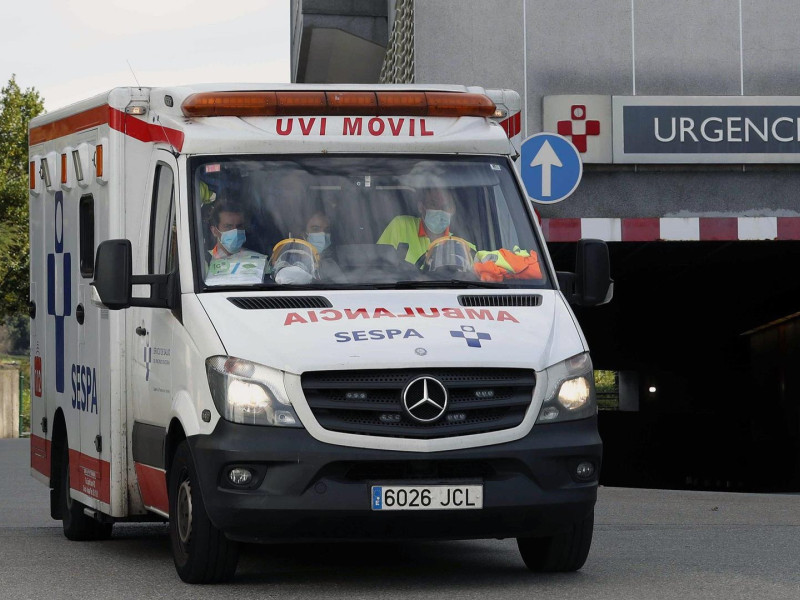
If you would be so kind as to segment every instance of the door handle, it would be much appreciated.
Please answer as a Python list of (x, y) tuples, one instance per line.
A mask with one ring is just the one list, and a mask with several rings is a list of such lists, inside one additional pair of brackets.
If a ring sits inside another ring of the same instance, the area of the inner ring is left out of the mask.
[(135, 330), (136, 334), (140, 336), (145, 336), (147, 333), (147, 329), (142, 326), (137, 326)]

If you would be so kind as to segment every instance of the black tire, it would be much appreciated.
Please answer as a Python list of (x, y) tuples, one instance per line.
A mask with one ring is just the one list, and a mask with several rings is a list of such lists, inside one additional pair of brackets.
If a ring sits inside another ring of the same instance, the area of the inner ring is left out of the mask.
[(534, 572), (570, 572), (579, 570), (584, 564), (588, 555), (591, 545), (593, 532), (594, 516), (593, 511), (588, 517), (572, 526), (565, 532), (548, 537), (534, 538), (516, 538), (520, 553), (528, 569)]
[(196, 469), (187, 442), (183, 440), (176, 450), (168, 476), (169, 508), (170, 514), (169, 529), (171, 546), (176, 569), (181, 579), (187, 583), (215, 583), (228, 581), (234, 576), (239, 556), (239, 544), (227, 539), (223, 532), (216, 528), (208, 518), (200, 491)]
[(73, 541), (105, 540), (111, 538), (113, 523), (107, 523), (101, 522), (89, 516), (84, 513), (85, 504), (71, 498), (70, 493), (70, 486), (69, 449), (65, 442), (61, 449), (61, 466), (59, 486), (60, 486), (59, 498), (64, 536)]

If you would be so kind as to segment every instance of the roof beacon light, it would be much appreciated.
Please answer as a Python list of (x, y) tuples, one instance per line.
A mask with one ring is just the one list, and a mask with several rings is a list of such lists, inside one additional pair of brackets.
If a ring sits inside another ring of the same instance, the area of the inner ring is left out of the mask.
[(374, 115), (459, 117), (463, 116), (490, 117), (495, 115), (495, 103), (487, 96), (482, 94), (457, 92), (389, 91), (384, 92), (356, 91), (330, 92), (305, 90), (297, 91), (202, 92), (190, 95), (182, 104), (182, 112), (187, 117), (233, 116), (238, 117), (332, 115)]

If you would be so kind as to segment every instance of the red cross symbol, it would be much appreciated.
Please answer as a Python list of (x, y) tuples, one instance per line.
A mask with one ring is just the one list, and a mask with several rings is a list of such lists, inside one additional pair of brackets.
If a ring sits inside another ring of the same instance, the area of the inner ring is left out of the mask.
[(557, 121), (557, 133), (565, 137), (569, 136), (576, 149), (581, 153), (587, 152), (587, 140), (588, 136), (596, 136), (600, 134), (600, 122), (597, 120), (586, 120), (586, 109), (585, 105), (571, 105), (571, 120)]

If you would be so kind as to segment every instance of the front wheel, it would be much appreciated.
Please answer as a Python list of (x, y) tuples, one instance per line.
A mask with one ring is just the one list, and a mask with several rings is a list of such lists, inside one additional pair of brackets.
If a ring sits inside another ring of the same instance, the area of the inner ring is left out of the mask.
[(183, 581), (189, 583), (214, 583), (228, 581), (233, 577), (238, 562), (239, 544), (227, 539), (223, 532), (216, 528), (208, 518), (200, 491), (197, 473), (187, 442), (183, 441), (177, 448), (169, 473), (168, 487), (169, 497), (169, 529), (171, 545), (176, 570)]
[(552, 536), (539, 538), (517, 538), (520, 553), (528, 569), (534, 572), (569, 572), (579, 570), (584, 564), (588, 555), (592, 540), (594, 519), (594, 512), (580, 522), (574, 524), (566, 531)]

